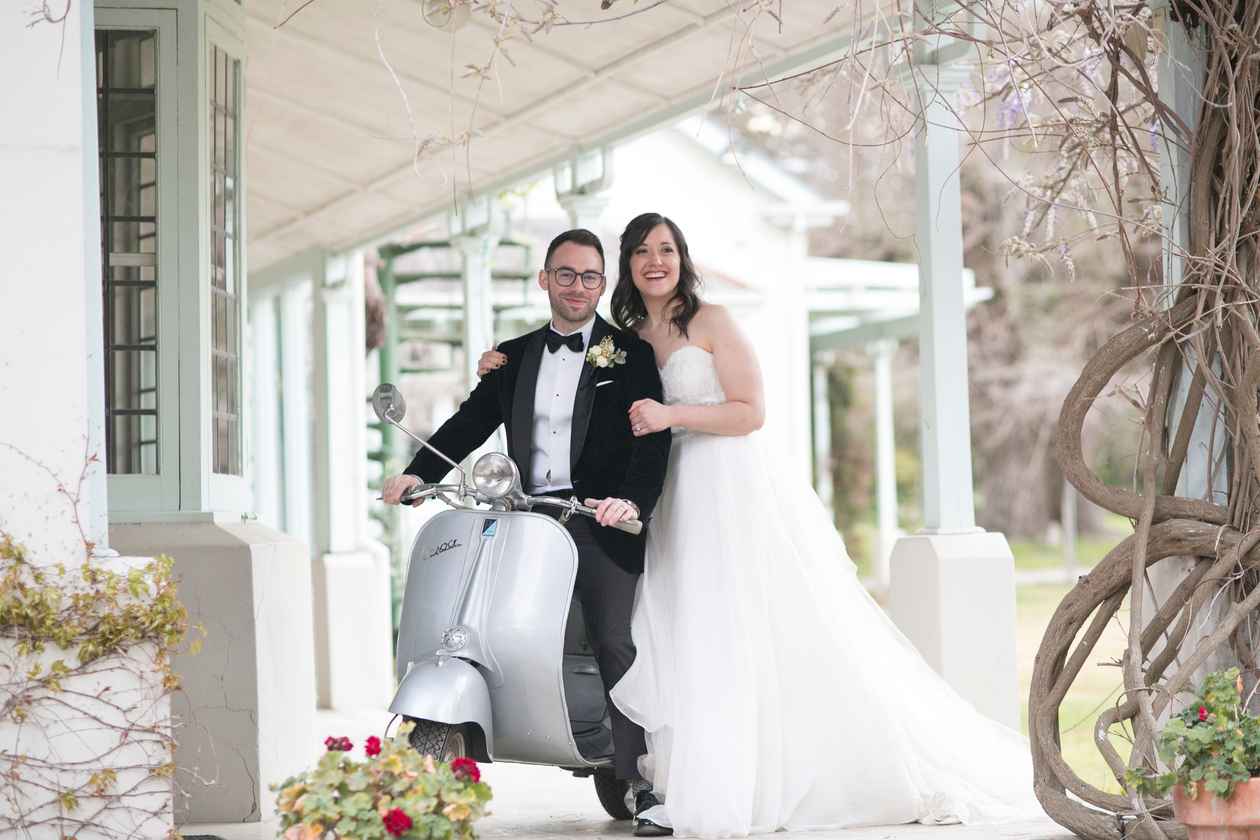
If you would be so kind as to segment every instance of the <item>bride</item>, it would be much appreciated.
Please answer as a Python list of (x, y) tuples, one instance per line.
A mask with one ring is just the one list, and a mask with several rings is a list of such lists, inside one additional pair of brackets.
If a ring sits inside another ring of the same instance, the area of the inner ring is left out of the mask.
[[(763, 423), (763, 388), (755, 355), (726, 309), (699, 300), (696, 275), (681, 231), (670, 219), (651, 212), (631, 220), (621, 237), (618, 283), (612, 295), (612, 314), (620, 326), (636, 330), (655, 350), (666, 402), (640, 400), (629, 411), (636, 436), (673, 428), (673, 443), (665, 486), (649, 530), (644, 573), (633, 613), (634, 665), (611, 692), (615, 704), (648, 733), (642, 771), (663, 803), (639, 815), (638, 835), (737, 837), (778, 830), (926, 822), (991, 822), (1037, 816), (1027, 742), (1018, 734), (978, 712), (930, 668), (860, 584), (843, 542), (810, 486), (784, 480), (754, 434)], [(482, 357), (481, 373), (500, 365), (503, 355), (491, 350)]]

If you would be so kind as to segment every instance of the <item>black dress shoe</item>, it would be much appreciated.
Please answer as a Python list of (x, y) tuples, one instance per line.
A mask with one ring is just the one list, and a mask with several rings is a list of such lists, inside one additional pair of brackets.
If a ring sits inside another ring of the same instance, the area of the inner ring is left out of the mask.
[(674, 833), (672, 828), (658, 824), (648, 819), (641, 818), (639, 815), (651, 808), (661, 804), (659, 800), (651, 790), (643, 790), (636, 795), (635, 802), (636, 826), (633, 833), (635, 837), (657, 837), (670, 836)]

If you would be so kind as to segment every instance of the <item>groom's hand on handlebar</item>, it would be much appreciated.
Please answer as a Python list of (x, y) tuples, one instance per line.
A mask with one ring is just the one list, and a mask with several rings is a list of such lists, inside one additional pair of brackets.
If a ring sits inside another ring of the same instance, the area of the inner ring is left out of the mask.
[[(387, 504), (394, 505), (399, 504), (402, 494), (408, 490), (422, 483), (419, 478), (413, 475), (405, 474), (390, 477), (385, 481), (382, 490), (382, 500)], [(410, 503), (417, 506), (422, 500)]]
[(638, 508), (631, 502), (624, 499), (610, 497), (600, 500), (588, 498), (584, 501), (585, 506), (595, 509), (595, 520), (604, 526), (610, 526), (620, 522), (631, 520), (638, 518)]

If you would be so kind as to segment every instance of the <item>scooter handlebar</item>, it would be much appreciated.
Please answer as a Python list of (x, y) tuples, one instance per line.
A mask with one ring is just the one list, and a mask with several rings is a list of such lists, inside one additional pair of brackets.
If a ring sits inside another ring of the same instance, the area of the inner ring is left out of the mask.
[[(567, 509), (594, 518), (596, 509), (554, 497), (528, 497), (528, 502), (533, 506), (543, 505)], [(642, 533), (643, 524), (641, 520), (632, 519), (615, 523), (609, 527), (634, 535)]]
[[(406, 505), (446, 492), (458, 492), (459, 488), (455, 485), (418, 484), (403, 492), (400, 498), (400, 504)], [(525, 497), (530, 506), (549, 506), (567, 509), (594, 518), (596, 509), (577, 504), (574, 500), (545, 497)], [(643, 527), (642, 520), (632, 519), (615, 523), (609, 527), (634, 535), (641, 534)]]

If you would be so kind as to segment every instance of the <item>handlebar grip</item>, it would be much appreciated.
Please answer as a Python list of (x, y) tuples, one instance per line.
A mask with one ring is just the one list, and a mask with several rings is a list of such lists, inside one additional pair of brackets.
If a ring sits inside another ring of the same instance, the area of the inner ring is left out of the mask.
[(430, 486), (426, 484), (420, 484), (412, 487), (402, 493), (400, 497), (399, 503), (405, 505), (409, 505), (430, 490)]
[(629, 533), (633, 535), (637, 535), (641, 533), (644, 524), (639, 520), (627, 520), (615, 524), (611, 527)]

